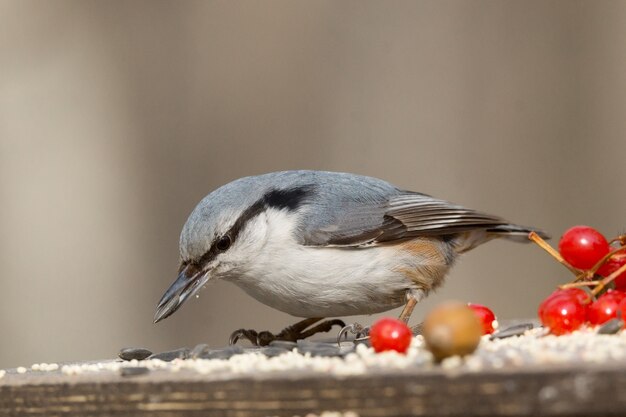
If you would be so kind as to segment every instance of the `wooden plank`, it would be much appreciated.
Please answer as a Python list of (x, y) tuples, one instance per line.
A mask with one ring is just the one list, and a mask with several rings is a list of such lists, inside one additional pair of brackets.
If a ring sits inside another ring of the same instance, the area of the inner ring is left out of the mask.
[(0, 415), (11, 416), (200, 416), (247, 417), (304, 415), (326, 411), (353, 411), (364, 417), (419, 416), (593, 416), (626, 415), (626, 374), (624, 366), (571, 366), (480, 372), (448, 372), (440, 368), (433, 371), (413, 370), (405, 372), (375, 372), (364, 375), (340, 377), (311, 373), (265, 373), (252, 376), (220, 376), (202, 375), (186, 369), (178, 372), (156, 371), (136, 377), (122, 377), (112, 371), (75, 375), (30, 372), (22, 375), (12, 374), (0, 380)]

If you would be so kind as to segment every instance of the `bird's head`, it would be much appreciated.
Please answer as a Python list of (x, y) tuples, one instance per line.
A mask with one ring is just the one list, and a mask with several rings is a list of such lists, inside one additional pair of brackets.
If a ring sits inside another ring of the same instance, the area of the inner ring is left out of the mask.
[(209, 280), (237, 276), (256, 251), (260, 250), (266, 226), (264, 222), (256, 221), (262, 214), (271, 209), (295, 209), (310, 190), (305, 187), (278, 189), (270, 182), (263, 181), (264, 177), (247, 177), (227, 184), (209, 194), (198, 204), (185, 223), (180, 238), (180, 263), (178, 276), (159, 301), (154, 319), (155, 323), (167, 318), (180, 308), (185, 301), (199, 291)]

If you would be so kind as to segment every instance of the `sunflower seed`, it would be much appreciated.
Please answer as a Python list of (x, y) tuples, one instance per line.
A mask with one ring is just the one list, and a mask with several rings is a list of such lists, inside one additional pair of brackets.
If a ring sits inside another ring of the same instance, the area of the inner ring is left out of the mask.
[(206, 359), (228, 359), (234, 356), (239, 354), (246, 353), (246, 350), (239, 346), (229, 346), (229, 347), (222, 349), (209, 350), (203, 353), (199, 358)]
[(615, 334), (621, 330), (624, 326), (624, 321), (618, 318), (614, 318), (606, 322), (598, 329), (597, 334)]
[(167, 362), (171, 361), (175, 359), (186, 359), (189, 357), (190, 349), (188, 348), (182, 348), (174, 350), (151, 355), (148, 359), (159, 359)]
[(126, 361), (129, 361), (134, 359), (138, 360), (142, 360), (148, 358), (153, 353), (149, 350), (144, 348), (137, 348), (130, 347), (121, 349), (119, 353), (118, 352), (118, 357)]
[(206, 344), (197, 344), (190, 352), (189, 357), (193, 359), (200, 358), (208, 351), (209, 351), (209, 346)]
[(523, 335), (527, 331), (533, 329), (534, 327), (533, 323), (524, 323), (512, 326), (499, 331), (495, 333), (491, 336), (491, 340), (498, 339), (502, 339), (510, 337)]
[(341, 356), (342, 352), (338, 346), (334, 343), (326, 343), (312, 342), (304, 340), (299, 340), (297, 343), (297, 348), (300, 353), (309, 353), (313, 356), (322, 356), (324, 357)]

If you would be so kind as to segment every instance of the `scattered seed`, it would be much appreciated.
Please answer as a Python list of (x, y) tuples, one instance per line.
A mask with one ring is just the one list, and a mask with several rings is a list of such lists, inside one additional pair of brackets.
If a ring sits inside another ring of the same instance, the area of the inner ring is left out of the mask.
[(209, 351), (209, 346), (206, 344), (197, 344), (190, 352), (189, 357), (193, 359), (200, 358), (207, 352)]
[(134, 359), (138, 360), (142, 360), (147, 358), (153, 354), (150, 350), (143, 348), (139, 348), (130, 347), (121, 349), (118, 355), (122, 360), (129, 361)]
[(189, 357), (190, 349), (186, 348), (181, 348), (176, 350), (168, 351), (164, 352), (150, 355), (148, 359), (157, 359), (168, 362), (172, 361), (175, 359), (186, 359)]
[[(96, 362), (65, 365), (61, 368), (62, 374), (73, 375), (90, 372), (109, 372), (134, 374), (147, 372), (136, 370), (121, 371), (122, 368), (141, 368), (173, 372), (184, 370), (221, 377), (278, 372), (292, 373), (296, 370), (341, 376), (350, 375), (360, 375), (381, 369), (392, 370), (432, 370), (434, 366), (451, 373), (488, 371), (501, 368), (520, 369), (531, 366), (590, 363), (588, 364), (619, 362), (626, 360), (626, 331), (618, 331), (616, 335), (597, 334), (595, 328), (583, 327), (578, 331), (562, 336), (546, 335), (543, 328), (535, 327), (516, 337), (498, 338), (482, 337), (476, 351), (460, 360), (453, 358), (444, 361), (441, 365), (437, 365), (432, 353), (427, 350), (423, 336), (414, 337), (406, 355), (390, 352), (376, 354), (373, 349), (361, 344), (355, 346), (350, 343), (342, 343), (340, 350), (335, 343), (305, 342), (296, 343), (296, 349), (290, 344), (279, 344), (261, 348), (256, 347), (246, 348), (235, 346), (212, 350), (201, 346), (193, 349), (202, 352), (202, 358), (183, 360), (174, 359), (189, 356), (189, 349), (182, 349), (157, 355), (170, 360), (170, 362), (154, 359), (142, 360)], [(50, 365), (38, 364), (39, 370), (48, 369)], [(20, 372), (27, 372), (25, 367)]]
[(533, 323), (523, 323), (521, 324), (515, 325), (496, 332), (491, 337), (491, 339), (502, 339), (515, 336), (519, 336), (523, 335), (527, 331), (533, 329), (534, 327)]
[(619, 318), (615, 318), (606, 322), (600, 326), (597, 332), (599, 334), (606, 334), (608, 335), (617, 333), (624, 328), (624, 321)]
[[(209, 350), (200, 358), (205, 359), (229, 359), (234, 356), (242, 354), (246, 352), (242, 347), (238, 346), (230, 346), (226, 348), (222, 349)], [(258, 347), (253, 350), (258, 351)]]
[(59, 365), (55, 363), (49, 363), (51, 364), (45, 363), (36, 363), (31, 366), (31, 370), (36, 371), (42, 371), (46, 372), (53, 371), (59, 369)]
[(16, 369), (17, 373), (22, 374), (26, 373), (27, 371), (28, 370), (24, 367), (19, 367)]
[(304, 354), (308, 353), (312, 356), (330, 357), (337, 356), (341, 356), (342, 352), (340, 348), (334, 343), (333, 344), (317, 342), (313, 342), (304, 340), (299, 340), (297, 343), (297, 351)]

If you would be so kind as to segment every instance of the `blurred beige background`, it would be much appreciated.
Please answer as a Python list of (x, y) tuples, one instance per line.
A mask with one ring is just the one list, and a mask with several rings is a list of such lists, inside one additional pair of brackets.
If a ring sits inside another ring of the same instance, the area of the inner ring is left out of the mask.
[[(202, 343), (224, 345), (230, 332), (238, 327), (278, 330), (295, 319), (256, 302), (234, 286), (216, 282), (169, 319), (155, 326), (152, 321), (156, 302), (176, 276), (179, 231), (195, 204), (212, 189), (237, 177), (277, 170), (303, 168), (348, 171), (381, 177), (396, 184), (547, 229), (556, 236), (575, 223), (588, 223), (611, 235), (624, 230), (626, 220), (623, 169), (626, 153), (626, 1), (183, 1), (0, 1), (0, 368), (44, 362), (113, 357), (121, 346), (136, 345), (159, 351)], [(502, 318), (534, 316), (539, 301), (568, 274), (535, 246), (493, 241), (465, 257), (448, 278), (446, 286), (417, 307), (414, 322), (436, 303), (449, 298), (486, 303)], [(356, 318), (367, 324), (376, 317)]]

